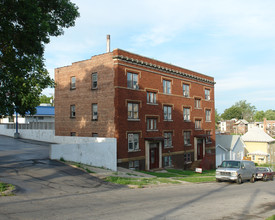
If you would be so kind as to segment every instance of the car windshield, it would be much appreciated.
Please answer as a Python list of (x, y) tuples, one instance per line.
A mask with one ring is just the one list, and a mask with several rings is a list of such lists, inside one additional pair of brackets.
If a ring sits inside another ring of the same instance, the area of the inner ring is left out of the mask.
[(240, 162), (238, 161), (223, 161), (220, 167), (225, 168), (239, 168), (240, 166)]

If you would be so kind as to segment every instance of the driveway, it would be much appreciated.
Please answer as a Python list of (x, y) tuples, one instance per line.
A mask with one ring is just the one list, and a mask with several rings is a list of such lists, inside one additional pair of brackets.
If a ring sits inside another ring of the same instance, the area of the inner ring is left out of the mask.
[(107, 183), (80, 170), (56, 161), (49, 160), (49, 154), (50, 144), (41, 142), (19, 139), (15, 139), (8, 137), (0, 136), (0, 181), (10, 183), (17, 186), (17, 195), (22, 194), (39, 194), (40, 196), (45, 195), (60, 195), (68, 193), (82, 193), (104, 191), (116, 188), (121, 188), (120, 186), (116, 186), (113, 184)]

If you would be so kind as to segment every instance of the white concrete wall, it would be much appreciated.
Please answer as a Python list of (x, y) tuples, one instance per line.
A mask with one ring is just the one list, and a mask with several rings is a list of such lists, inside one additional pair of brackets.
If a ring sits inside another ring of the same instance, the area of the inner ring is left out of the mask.
[(68, 161), (72, 161), (80, 163), (98, 167), (102, 167), (113, 170), (113, 171), (117, 171), (117, 155), (116, 138), (93, 138), (93, 141), (89, 143), (69, 144), (51, 144), (50, 159), (56, 159), (60, 160), (62, 158)]
[[(42, 130), (22, 129), (18, 130), (20, 134), (20, 138), (28, 139), (47, 142), (56, 143), (51, 145), (50, 156), (51, 159), (60, 159), (61, 157), (66, 160), (71, 161), (77, 162), (89, 165), (100, 167), (104, 167), (112, 170), (117, 171), (117, 144), (115, 138), (107, 138), (85, 137), (59, 136), (55, 136), (55, 130)], [(15, 129), (6, 129), (6, 126), (0, 124), (0, 135), (14, 137)]]
[[(25, 129), (21, 129), (18, 131), (20, 134), (20, 138), (47, 142), (54, 143), (61, 143), (55, 141), (55, 131), (53, 130), (43, 130)], [(17, 131), (14, 129), (6, 129), (6, 126), (0, 124), (0, 135), (11, 136), (9, 137), (14, 137), (14, 133)]]

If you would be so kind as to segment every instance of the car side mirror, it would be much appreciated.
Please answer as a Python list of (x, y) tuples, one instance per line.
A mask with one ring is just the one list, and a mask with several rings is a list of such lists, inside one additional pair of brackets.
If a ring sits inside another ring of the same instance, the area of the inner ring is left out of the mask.
[(246, 168), (242, 165), (241, 168), (242, 169)]

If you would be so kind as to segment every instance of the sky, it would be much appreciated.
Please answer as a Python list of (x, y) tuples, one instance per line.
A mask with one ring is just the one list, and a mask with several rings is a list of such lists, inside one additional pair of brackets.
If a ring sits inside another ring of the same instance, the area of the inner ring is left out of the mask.
[[(258, 111), (262, 110), (275, 109), (275, 0), (228, 0), (224, 1), (216, 0), (121, 0), (102, 0), (98, 1), (92, 0), (70, 0), (79, 7), (80, 16), (76, 21), (75, 26), (65, 30), (64, 35), (51, 38), (51, 42), (45, 46), (45, 60), (46, 66), (52, 78), (54, 78), (54, 68), (70, 65), (74, 62), (89, 59), (94, 55), (106, 53), (106, 35), (111, 34), (111, 50), (118, 48), (144, 56), (155, 59), (214, 77), (215, 83), (215, 107), (219, 113), (223, 113), (225, 109), (229, 108), (240, 100), (245, 100), (256, 107)], [(55, 90), (46, 88), (43, 93), (51, 96)]]

